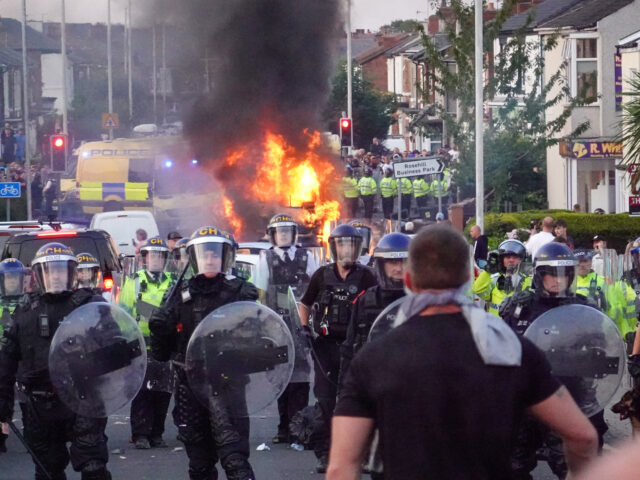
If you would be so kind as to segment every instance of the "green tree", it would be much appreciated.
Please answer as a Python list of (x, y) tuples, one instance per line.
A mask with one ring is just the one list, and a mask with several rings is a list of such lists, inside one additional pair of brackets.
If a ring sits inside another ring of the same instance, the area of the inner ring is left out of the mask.
[[(623, 94), (629, 99), (623, 103), (623, 110), (621, 124), (621, 133), (617, 139), (624, 144), (624, 159), (622, 163), (627, 167), (640, 164), (640, 72), (635, 72), (635, 75), (628, 82), (629, 90)], [(630, 181), (636, 189), (640, 182), (640, 169), (633, 167)]]
[(379, 30), (384, 31), (391, 33), (417, 33), (421, 25), (418, 21), (412, 19), (402, 20), (398, 19), (393, 21), (389, 24), (383, 25)]
[[(398, 107), (393, 94), (377, 91), (370, 83), (362, 78), (361, 72), (354, 69), (354, 74), (352, 80), (352, 101), (354, 146), (367, 149), (373, 137), (384, 139), (390, 126), (396, 121), (393, 115)], [(339, 134), (339, 119), (346, 110), (347, 102), (347, 75), (346, 60), (339, 65), (338, 71), (333, 80), (332, 87), (324, 117), (329, 131)]]
[[(493, 72), (493, 76), (485, 82), (484, 101), (500, 99), (500, 105), (493, 108), (491, 118), (485, 118), (484, 132), (485, 188), (493, 193), (488, 204), (492, 210), (498, 210), (508, 201), (526, 208), (543, 208), (546, 204), (546, 149), (566, 138), (579, 135), (587, 129), (589, 123), (583, 123), (567, 135), (561, 135), (574, 107), (584, 102), (579, 98), (571, 98), (564, 65), (544, 84), (540, 81), (544, 70), (544, 54), (557, 46), (557, 36), (549, 36), (542, 46), (537, 42), (527, 42), (526, 30), (533, 17), (532, 10), (524, 27), (502, 40), (501, 51), (489, 55), (505, 21), (512, 13), (517, 0), (506, 0), (494, 20), (484, 25), (484, 70)], [(450, 58), (446, 60), (436, 46), (434, 39), (421, 30), (429, 65), (423, 94), (428, 98), (435, 93), (435, 98), (454, 97), (458, 105), (457, 116), (449, 113), (445, 102), (436, 102), (433, 107), (443, 120), (447, 133), (460, 152), (460, 160), (453, 178), (463, 197), (475, 196), (475, 128), (474, 8), (465, 6), (463, 0), (452, 0), (450, 7), (453, 15), (440, 17), (446, 24), (446, 34), (451, 45), (446, 53)], [(566, 107), (558, 118), (547, 121), (544, 114), (547, 109), (562, 102)], [(454, 60), (456, 68), (451, 68), (450, 59)]]

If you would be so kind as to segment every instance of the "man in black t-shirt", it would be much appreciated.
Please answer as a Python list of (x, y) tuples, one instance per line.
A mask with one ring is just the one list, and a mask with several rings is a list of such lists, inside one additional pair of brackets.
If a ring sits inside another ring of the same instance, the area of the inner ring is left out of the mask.
[(357, 262), (362, 246), (362, 236), (354, 226), (345, 224), (337, 227), (330, 233), (329, 242), (333, 262), (317, 269), (312, 276), (308, 287), (301, 300), (299, 308), (302, 325), (308, 325), (310, 318), (315, 338), (313, 341), (314, 379), (313, 391), (319, 407), (319, 413), (314, 423), (313, 435), (311, 439), (318, 462), (316, 469), (318, 473), (324, 473), (327, 467), (331, 432), (331, 420), (335, 406), (340, 365), (340, 345), (345, 341), (354, 301), (360, 293), (377, 284), (373, 270)]
[(515, 426), (525, 412), (529, 412), (555, 430), (563, 438), (570, 470), (576, 471), (597, 452), (597, 437), (594, 429), (567, 392), (550, 373), (550, 367), (543, 354), (527, 339), (519, 338), (500, 320), (474, 307), (464, 298), (465, 286), (469, 279), (469, 248), (461, 235), (446, 225), (433, 225), (423, 229), (411, 242), (405, 284), (413, 293), (403, 305), (402, 310), (408, 320), (389, 333), (364, 347), (353, 360), (334, 413), (332, 441), (327, 480), (354, 480), (360, 478), (360, 465), (373, 428), (378, 427), (385, 479), (408, 480), (435, 478), (441, 480), (465, 478), (493, 480), (510, 479), (509, 457)]

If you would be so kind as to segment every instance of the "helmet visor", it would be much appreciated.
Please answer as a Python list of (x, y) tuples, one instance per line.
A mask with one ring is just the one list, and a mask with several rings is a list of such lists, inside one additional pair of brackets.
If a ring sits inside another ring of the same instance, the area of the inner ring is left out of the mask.
[(234, 248), (229, 244), (220, 242), (207, 242), (188, 246), (189, 260), (196, 275), (214, 276), (219, 273), (227, 273), (233, 265), (234, 261)]
[(538, 266), (535, 271), (535, 280), (536, 288), (539, 289), (542, 295), (550, 297), (567, 297), (574, 296), (576, 291), (575, 274), (576, 266), (545, 266)]
[(23, 294), (25, 289), (25, 282), (24, 280), (25, 274), (21, 272), (7, 272), (0, 275), (0, 294), (4, 297), (19, 296)]
[(362, 238), (361, 254), (364, 255), (369, 253), (372, 235), (370, 229), (362, 227), (357, 227), (358, 232), (361, 234)]
[(100, 285), (101, 281), (101, 272), (99, 267), (83, 267), (79, 266), (77, 269), (77, 288), (96, 288)]
[(407, 263), (407, 259), (397, 258), (378, 258), (375, 259), (375, 269), (381, 286), (385, 289), (403, 289), (403, 278)]
[(76, 280), (76, 262), (68, 261), (60, 261), (42, 262), (35, 265), (34, 268), (39, 286), (43, 293), (52, 293), (54, 294), (72, 290)]
[(297, 228), (294, 226), (277, 226), (269, 228), (269, 239), (272, 245), (280, 247), (289, 247), (295, 244), (297, 235)]
[(158, 273), (163, 271), (166, 267), (168, 256), (168, 252), (159, 250), (141, 250), (140, 254), (142, 258), (142, 262), (145, 269), (153, 273)]
[(331, 256), (333, 261), (344, 267), (349, 267), (355, 263), (360, 255), (362, 246), (362, 237), (338, 237), (336, 238), (330, 238), (330, 244)]

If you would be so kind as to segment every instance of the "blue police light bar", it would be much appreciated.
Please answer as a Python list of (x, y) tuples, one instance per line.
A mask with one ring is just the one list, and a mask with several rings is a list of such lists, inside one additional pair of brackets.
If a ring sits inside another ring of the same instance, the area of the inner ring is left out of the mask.
[(198, 164), (198, 160), (194, 158), (194, 159), (191, 160), (191, 163), (194, 165)]
[(168, 159), (164, 161), (164, 167), (167, 168), (171, 168), (173, 164), (173, 161), (169, 159)]

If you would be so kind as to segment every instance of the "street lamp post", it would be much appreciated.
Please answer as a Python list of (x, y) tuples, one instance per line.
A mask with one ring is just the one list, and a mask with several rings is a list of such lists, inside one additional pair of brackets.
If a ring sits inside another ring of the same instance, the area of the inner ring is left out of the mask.
[(482, 0), (475, 0), (475, 111), (476, 157), (476, 223), (483, 232), (484, 229), (484, 194), (483, 149), (483, 4)]
[[(108, 111), (110, 114), (113, 113), (113, 102), (112, 79), (112, 64), (111, 41), (111, 0), (107, 0), (107, 62), (108, 90)], [(112, 140), (113, 138), (113, 130), (111, 127), (109, 130), (109, 139)]]
[(27, 219), (32, 220), (31, 176), (31, 155), (30, 142), (29, 113), (28, 80), (27, 52), (26, 33), (26, 25), (27, 21), (26, 10), (26, 0), (22, 0), (22, 9), (23, 17), (21, 33), (22, 37), (22, 55), (23, 87), (23, 112), (24, 124), (25, 148), (26, 189), (27, 207)]

